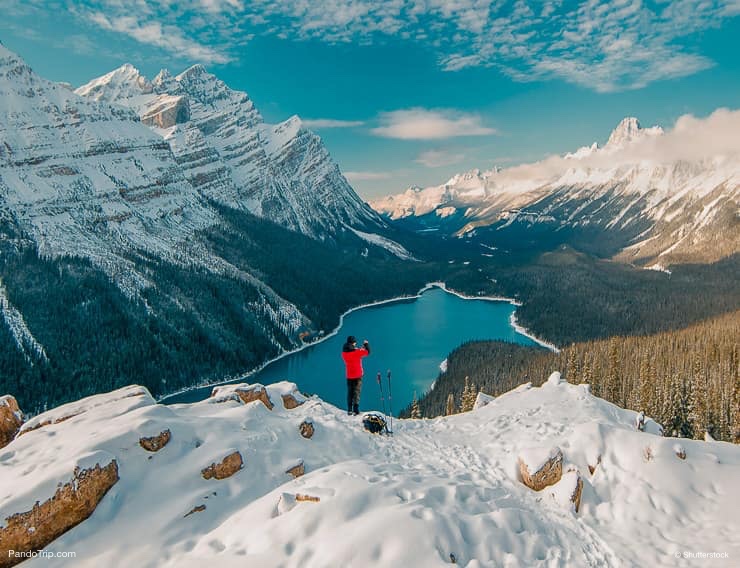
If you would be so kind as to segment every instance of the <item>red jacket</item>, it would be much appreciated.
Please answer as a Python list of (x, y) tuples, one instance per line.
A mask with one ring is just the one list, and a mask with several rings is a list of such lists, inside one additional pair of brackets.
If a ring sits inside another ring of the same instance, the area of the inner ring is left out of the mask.
[(363, 375), (362, 358), (369, 355), (369, 351), (364, 348), (360, 348), (349, 351), (343, 351), (342, 355), (346, 368), (346, 379), (360, 379)]

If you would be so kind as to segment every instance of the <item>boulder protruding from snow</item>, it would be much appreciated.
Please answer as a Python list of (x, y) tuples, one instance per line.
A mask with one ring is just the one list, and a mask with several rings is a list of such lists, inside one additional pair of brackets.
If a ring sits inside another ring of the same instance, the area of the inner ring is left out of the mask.
[[(5, 526), (0, 529), (0, 550), (31, 551), (42, 549), (64, 533), (89, 517), (107, 492), (119, 479), (117, 461), (113, 459), (103, 467), (98, 463), (93, 467), (84, 469), (77, 467), (68, 483), (59, 486), (53, 496), (41, 504), (37, 501), (31, 510), (14, 514), (5, 519)], [(25, 558), (2, 557), (0, 561), (0, 566), (14, 566)]]
[(576, 513), (580, 510), (581, 499), (584, 483), (579, 472), (575, 469), (571, 469), (564, 474), (561, 479), (553, 486), (550, 489), (555, 500), (565, 506), (571, 507)]
[(562, 475), (563, 455), (559, 447), (553, 447), (551, 448), (536, 448), (520, 453), (519, 460), (519, 467), (521, 476), (523, 483), (535, 491), (539, 491), (548, 486), (553, 485), (561, 479)]
[(677, 457), (682, 460), (685, 460), (687, 455), (685, 449), (681, 444), (677, 443), (673, 445), (673, 448), (674, 452)]
[(299, 426), (299, 431), (302, 437), (309, 439), (314, 435), (315, 430), (312, 420), (305, 419)]
[(595, 465), (588, 464), (588, 466), (589, 472), (592, 476), (596, 470), (597, 466), (600, 465), (602, 459), (601, 455), (598, 455), (598, 456), (594, 464)]
[[(111, 418), (118, 415), (123, 414), (140, 407), (156, 405), (156, 402), (146, 388), (138, 385), (130, 385), (114, 391), (84, 398), (78, 401), (66, 404), (43, 413), (27, 421), (22, 427), (18, 435), (24, 435), (28, 433), (53, 424), (58, 424), (86, 413), (94, 409), (111, 408)], [(124, 400), (127, 404), (121, 404)]]
[(217, 463), (213, 463), (201, 471), (202, 477), (207, 480), (214, 478), (220, 480), (230, 477), (242, 468), (243, 462), (242, 455), (237, 451), (235, 451), (223, 458), (221, 462)]
[(207, 509), (205, 504), (201, 504), (192, 508), (192, 509), (183, 516), (183, 518), (185, 518), (195, 513), (201, 512)]
[(286, 470), (286, 474), (290, 475), (294, 478), (302, 477), (305, 473), (305, 468), (303, 460), (300, 460), (297, 464), (291, 467)]
[(224, 402), (228, 400), (239, 400), (246, 404), (259, 400), (271, 411), (274, 406), (264, 386), (260, 384), (246, 385), (248, 384), (240, 384), (238, 385), (228, 385), (214, 388), (210, 397), (215, 398), (215, 402)]
[(9, 444), (15, 437), (23, 423), (23, 415), (14, 396), (8, 395), (0, 397), (0, 449)]
[(299, 395), (297, 397), (295, 393), (281, 394), (282, 398), (284, 409), (293, 409), (305, 403), (305, 398)]
[(171, 438), (171, 431), (167, 429), (155, 436), (149, 437), (143, 437), (138, 440), (141, 447), (150, 452), (156, 452), (158, 451), (168, 444)]

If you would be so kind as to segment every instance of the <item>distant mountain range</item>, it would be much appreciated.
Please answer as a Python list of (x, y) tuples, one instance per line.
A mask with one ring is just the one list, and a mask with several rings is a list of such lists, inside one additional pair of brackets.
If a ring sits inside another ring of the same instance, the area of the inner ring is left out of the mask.
[(379, 212), (412, 228), (442, 231), (459, 236), (477, 236), (490, 245), (537, 247), (543, 241), (576, 243), (596, 252), (640, 265), (661, 267), (672, 263), (713, 261), (740, 251), (740, 224), (738, 220), (738, 197), (740, 193), (740, 159), (736, 144), (728, 149), (717, 143), (731, 124), (740, 124), (740, 113), (720, 110), (704, 121), (686, 118), (670, 133), (659, 127), (642, 128), (636, 118), (625, 118), (612, 133), (603, 148), (595, 144), (565, 155), (506, 169), (476, 170), (454, 176), (442, 185), (424, 188), (413, 187), (400, 194), (385, 197), (370, 204)]

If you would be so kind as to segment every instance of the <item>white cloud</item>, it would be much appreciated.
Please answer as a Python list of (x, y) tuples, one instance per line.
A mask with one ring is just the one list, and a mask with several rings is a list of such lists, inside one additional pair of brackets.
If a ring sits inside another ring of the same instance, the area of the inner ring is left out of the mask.
[(606, 171), (625, 166), (630, 167), (635, 164), (649, 162), (655, 164), (669, 165), (682, 162), (688, 165), (708, 160), (717, 161), (729, 160), (731, 164), (740, 162), (740, 138), (737, 134), (740, 130), (740, 110), (719, 109), (703, 119), (691, 115), (685, 115), (678, 118), (673, 128), (658, 136), (645, 136), (617, 149), (605, 149), (575, 157), (553, 156), (537, 162), (516, 166), (503, 170), (497, 177), (497, 182), (503, 185), (526, 182), (532, 185), (543, 184), (556, 179), (575, 167), (591, 172)]
[(483, 126), (481, 116), (448, 109), (440, 110), (431, 110), (420, 108), (413, 108), (382, 113), (379, 117), (380, 126), (370, 130), (374, 135), (383, 137), (410, 140), (430, 140), (466, 136), (478, 136), (495, 134), (496, 130), (492, 128)]
[(169, 52), (202, 63), (215, 63), (220, 64), (229, 62), (231, 58), (212, 48), (184, 36), (176, 26), (164, 26), (158, 21), (140, 22), (136, 16), (127, 16), (109, 17), (99, 11), (88, 14), (88, 19), (103, 29), (126, 35), (141, 43), (158, 47), (164, 49)]
[(464, 154), (460, 153), (456, 153), (441, 149), (433, 149), (422, 152), (414, 161), (430, 168), (434, 168), (452, 165), (462, 162), (465, 158)]
[(308, 128), (318, 129), (335, 128), (348, 128), (362, 126), (365, 121), (356, 121), (319, 118), (321, 119), (302, 119), (302, 124)]
[(349, 171), (347, 172), (343, 172), (344, 177), (351, 182), (364, 181), (373, 181), (389, 179), (391, 178), (391, 172), (354, 171)]
[(678, 0), (651, 2), (636, 0), (594, 0), (527, 2), (520, 0), (327, 0), (320, 2), (285, 0), (253, 0), (248, 11), (275, 25), (278, 20), (281, 32), (288, 36), (332, 42), (360, 41), (370, 43), (379, 35), (389, 35), (423, 43), (437, 52), (441, 67), (449, 72), (476, 66), (496, 66), (516, 80), (529, 81), (537, 79), (558, 78), (601, 92), (640, 88), (652, 82), (690, 75), (714, 65), (710, 58), (684, 45), (684, 40), (693, 34), (721, 26), (723, 21), (740, 13), (738, 0)]
[(601, 92), (640, 88), (654, 82), (690, 75), (713, 66), (713, 60), (699, 50), (695, 37), (721, 25), (740, 14), (739, 0), (544, 0), (539, 2), (519, 0), (94, 0), (76, 3), (63, 0), (5, 0), (10, 17), (29, 17), (27, 13), (53, 14), (55, 10), (67, 10), (105, 30), (127, 36), (145, 45), (157, 46), (174, 56), (194, 62), (223, 63), (233, 59), (239, 48), (255, 34), (333, 43), (348, 42), (370, 44), (387, 36), (418, 44), (435, 53), (442, 68), (453, 73), (471, 67), (492, 66), (520, 82), (556, 78)]

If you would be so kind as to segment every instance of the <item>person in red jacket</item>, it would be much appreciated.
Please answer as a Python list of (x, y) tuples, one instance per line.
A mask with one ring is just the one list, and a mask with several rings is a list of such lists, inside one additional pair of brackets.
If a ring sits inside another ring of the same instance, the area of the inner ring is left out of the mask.
[(357, 348), (357, 342), (354, 336), (349, 336), (342, 350), (342, 357), (344, 361), (346, 369), (347, 391), (347, 399), (348, 415), (359, 415), (359, 404), (363, 373), (362, 359), (370, 354), (370, 348), (368, 340), (364, 340), (362, 348)]

